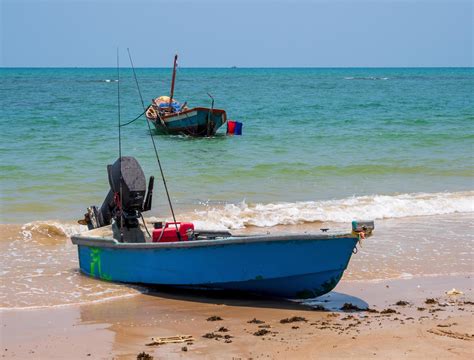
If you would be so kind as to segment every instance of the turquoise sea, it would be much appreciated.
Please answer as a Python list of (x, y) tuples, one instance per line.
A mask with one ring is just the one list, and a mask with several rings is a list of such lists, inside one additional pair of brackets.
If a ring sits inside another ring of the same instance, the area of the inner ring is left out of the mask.
[[(210, 106), (209, 91), (216, 100), (215, 107), (225, 109), (229, 118), (243, 122), (243, 136), (226, 137), (224, 128), (213, 138), (195, 139), (186, 137), (154, 135), (177, 213), (192, 212), (203, 220), (222, 217), (221, 225), (233, 227), (225, 222), (242, 221), (242, 225), (273, 225), (324, 220), (345, 221), (343, 214), (358, 210), (364, 215), (382, 218), (473, 211), (474, 179), (474, 68), (354, 68), (336, 69), (322, 68), (242, 69), (184, 68), (178, 70), (175, 97), (191, 106)], [(2, 68), (0, 72), (0, 161), (1, 223), (14, 223), (53, 219), (72, 221), (80, 217), (89, 205), (102, 203), (108, 189), (106, 166), (118, 158), (117, 75), (114, 68), (86, 69), (64, 68), (18, 69)], [(143, 118), (122, 129), (123, 154), (134, 156), (141, 162), (147, 176), (153, 175), (157, 178), (153, 216), (170, 217), (146, 123)], [(171, 69), (136, 69), (146, 103), (156, 96), (169, 94)], [(121, 70), (121, 120), (126, 122), (143, 112), (130, 68)]]
[[(195, 222), (196, 228), (227, 229), (240, 233), (318, 232), (321, 227), (347, 231), (353, 219), (376, 220), (375, 235), (361, 244), (344, 276), (344, 281), (376, 281), (393, 278), (406, 279), (417, 276), (460, 275), (471, 276), (474, 250), (474, 69), (179, 69), (175, 96), (191, 106), (209, 106), (208, 91), (216, 98), (216, 106), (227, 110), (229, 118), (244, 122), (243, 136), (225, 136), (225, 128), (214, 138), (195, 139), (181, 136), (153, 135), (159, 150), (178, 220)], [(0, 69), (0, 205), (0, 276), (0, 309), (20, 309), (81, 304), (132, 296), (148, 290), (87, 278), (78, 271), (77, 250), (68, 236), (87, 229), (76, 222), (91, 204), (101, 204), (108, 190), (106, 166), (118, 157), (117, 77), (115, 69)], [(135, 156), (141, 163), (147, 176), (156, 175), (154, 205), (148, 216), (171, 219), (146, 123), (143, 118), (122, 129), (123, 154)], [(121, 120), (127, 123), (143, 111), (130, 69), (121, 69)], [(170, 69), (137, 69), (145, 100), (169, 93)]]

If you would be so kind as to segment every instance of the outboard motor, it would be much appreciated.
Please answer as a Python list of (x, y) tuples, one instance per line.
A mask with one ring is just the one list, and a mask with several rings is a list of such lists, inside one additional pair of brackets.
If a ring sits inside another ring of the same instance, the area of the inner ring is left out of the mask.
[(117, 238), (116, 234), (119, 229), (123, 229), (119, 240), (123, 240), (125, 231), (130, 235), (134, 233), (132, 237), (128, 236), (127, 242), (142, 241), (138, 239), (133, 240), (138, 232), (133, 229), (139, 230), (139, 219), (143, 212), (151, 209), (152, 198), (154, 182), (154, 177), (151, 175), (148, 185), (148, 191), (146, 194), (146, 181), (144, 173), (138, 161), (133, 157), (124, 156), (116, 160), (113, 165), (108, 165), (107, 168), (110, 189), (100, 209), (94, 206), (88, 208), (84, 219), (78, 222), (82, 224), (87, 225), (89, 230), (109, 225), (113, 223), (114, 237)]

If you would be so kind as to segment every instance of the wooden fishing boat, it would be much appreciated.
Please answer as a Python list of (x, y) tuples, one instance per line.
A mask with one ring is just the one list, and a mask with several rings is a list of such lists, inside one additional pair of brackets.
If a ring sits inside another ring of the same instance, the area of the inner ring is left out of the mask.
[[(344, 233), (329, 232), (325, 229), (316, 234), (286, 234), (238, 236), (225, 232), (195, 230), (193, 223), (155, 223), (152, 229), (148, 229), (141, 212), (151, 209), (153, 186), (153, 176), (150, 179), (146, 196), (146, 181), (142, 170), (135, 158), (122, 156), (112, 165), (108, 166), (110, 189), (101, 207), (89, 207), (84, 219), (79, 222), (88, 225), (89, 231), (72, 237), (72, 241), (78, 248), (80, 269), (85, 274), (104, 280), (131, 283), (169, 285), (180, 287), (204, 287), (247, 291), (289, 298), (305, 298), (319, 296), (332, 290), (340, 280), (360, 238), (372, 235), (373, 222), (352, 222), (352, 232)], [(141, 218), (144, 224), (138, 223)]]
[(171, 113), (169, 112), (159, 112), (150, 105), (146, 113), (147, 118), (155, 127), (158, 133), (163, 134), (197, 136), (213, 136), (222, 125), (226, 123), (227, 119), (226, 113), (224, 110), (201, 107), (193, 108)]
[(158, 133), (163, 134), (182, 134), (192, 136), (211, 136), (215, 135), (217, 131), (227, 120), (227, 116), (225, 111), (220, 109), (214, 109), (214, 100), (210, 94), (208, 94), (212, 100), (212, 104), (210, 108), (202, 107), (188, 108), (187, 103), (181, 104), (174, 99), (174, 91), (177, 63), (177, 56), (175, 54), (170, 96), (162, 96), (155, 98), (145, 111), (146, 118), (154, 125)]

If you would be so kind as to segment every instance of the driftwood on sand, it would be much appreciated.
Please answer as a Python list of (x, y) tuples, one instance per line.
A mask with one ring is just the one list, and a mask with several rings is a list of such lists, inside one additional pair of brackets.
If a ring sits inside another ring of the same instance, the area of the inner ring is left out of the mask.
[(195, 340), (192, 335), (175, 335), (177, 336), (163, 337), (152, 337), (152, 342), (145, 345), (149, 346), (160, 345), (171, 343), (181, 343), (185, 342), (194, 341)]

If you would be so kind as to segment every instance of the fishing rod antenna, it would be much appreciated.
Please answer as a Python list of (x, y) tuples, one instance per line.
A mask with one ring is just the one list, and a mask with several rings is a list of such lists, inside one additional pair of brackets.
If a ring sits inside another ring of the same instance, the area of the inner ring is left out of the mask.
[(116, 57), (117, 67), (117, 102), (118, 118), (118, 122), (119, 154), (120, 183), (119, 190), (119, 199), (120, 225), (120, 241), (123, 242), (123, 210), (122, 212), (123, 205), (122, 198), (123, 194), (122, 183), (123, 178), (122, 171), (122, 162), (121, 139), (121, 115), (120, 92), (120, 75), (119, 64), (120, 66), (119, 59), (119, 48), (117, 47)]
[[(176, 229), (176, 233), (179, 241), (181, 240), (181, 236), (178, 229), (178, 226), (172, 204), (168, 189), (166, 180), (164, 174), (159, 156), (157, 147), (154, 139), (152, 134), (152, 130), (148, 120), (146, 120), (147, 125), (152, 143), (159, 168), (167, 198), (170, 209), (172, 216)], [(127, 47), (127, 50), (132, 70), (134, 78), (139, 95), (144, 112), (146, 110), (145, 105), (139, 84), (135, 70), (130, 50)]]

